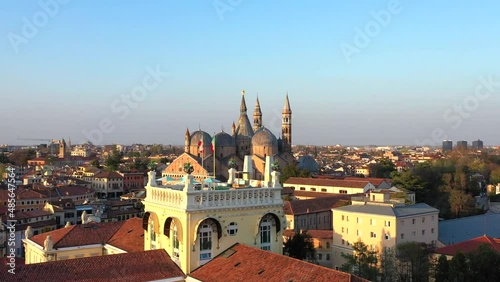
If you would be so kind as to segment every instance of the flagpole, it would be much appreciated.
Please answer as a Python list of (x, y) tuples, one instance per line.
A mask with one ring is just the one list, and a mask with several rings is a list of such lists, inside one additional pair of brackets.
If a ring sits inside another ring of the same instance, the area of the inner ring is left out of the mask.
[(214, 180), (216, 177), (216, 149), (215, 145), (216, 139), (216, 135), (214, 131), (213, 141), (212, 139), (213, 153), (213, 166)]

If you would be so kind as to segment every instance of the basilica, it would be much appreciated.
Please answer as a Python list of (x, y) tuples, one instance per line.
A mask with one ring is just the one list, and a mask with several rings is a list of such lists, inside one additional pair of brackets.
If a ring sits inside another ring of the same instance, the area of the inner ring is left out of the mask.
[(295, 160), (291, 151), (292, 133), (292, 113), (288, 96), (286, 96), (282, 114), (281, 137), (277, 138), (270, 130), (263, 125), (260, 103), (258, 97), (253, 114), (253, 127), (248, 117), (244, 91), (242, 91), (242, 97), (240, 107), (240, 113), (237, 123), (233, 122), (231, 134), (221, 131), (213, 136), (201, 130), (190, 133), (189, 129), (186, 130), (185, 139), (184, 153), (172, 162), (162, 173), (163, 177), (179, 178), (183, 176), (182, 168), (183, 164), (188, 162), (193, 165), (193, 176), (197, 179), (204, 179), (211, 176), (223, 181), (228, 180), (228, 170), (233, 167), (238, 171), (245, 169), (247, 179), (264, 180), (266, 158), (271, 156), (272, 162), (277, 162), (282, 168)]

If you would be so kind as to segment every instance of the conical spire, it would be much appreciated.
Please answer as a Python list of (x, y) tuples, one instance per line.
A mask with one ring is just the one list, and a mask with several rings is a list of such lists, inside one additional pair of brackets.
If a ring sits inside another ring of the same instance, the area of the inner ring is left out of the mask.
[(235, 133), (236, 127), (234, 122), (233, 120), (232, 127), (232, 134), (234, 137)]
[(283, 114), (289, 114), (291, 113), (291, 109), (289, 100), (288, 95), (288, 91), (286, 95), (285, 104), (283, 110)]
[(186, 137), (190, 137), (190, 133), (188, 128), (186, 128), (186, 132), (185, 135)]
[(242, 98), (240, 108), (240, 113), (245, 113), (247, 112), (247, 108), (244, 96), (245, 95), (245, 91), (243, 90), (241, 91), (242, 95)]
[(261, 109), (260, 106), (259, 98), (257, 96), (256, 103), (254, 111), (254, 116), (257, 115), (262, 115)]

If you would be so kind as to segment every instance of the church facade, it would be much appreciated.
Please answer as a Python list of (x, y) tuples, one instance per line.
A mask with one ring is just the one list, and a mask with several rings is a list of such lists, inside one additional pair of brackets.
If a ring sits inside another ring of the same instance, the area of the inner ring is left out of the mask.
[[(187, 162), (191, 163), (194, 169), (193, 176), (197, 179), (203, 179), (215, 175), (217, 179), (224, 181), (228, 178), (228, 170), (232, 167), (241, 172), (245, 166), (249, 166), (246, 172), (248, 179), (264, 180), (266, 159), (268, 155), (282, 167), (287, 165), (295, 160), (291, 151), (292, 137), (292, 113), (288, 96), (286, 94), (285, 103), (282, 113), (282, 126), (281, 137), (279, 138), (263, 125), (260, 103), (258, 97), (253, 114), (253, 126), (247, 114), (247, 107), (243, 90), (240, 108), (240, 113), (237, 123), (233, 122), (231, 135), (223, 131), (212, 136), (206, 132), (199, 130), (191, 133), (187, 128), (185, 135), (184, 153), (172, 162), (162, 173), (163, 177), (179, 178), (183, 176), (182, 165)], [(245, 164), (245, 156), (250, 156), (250, 162)], [(214, 149), (211, 145), (216, 144)]]

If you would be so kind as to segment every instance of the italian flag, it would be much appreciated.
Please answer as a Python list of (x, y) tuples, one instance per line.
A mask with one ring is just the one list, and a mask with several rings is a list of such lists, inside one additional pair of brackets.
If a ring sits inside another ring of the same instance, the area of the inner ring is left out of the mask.
[(200, 140), (198, 143), (199, 152), (203, 152), (204, 148), (203, 147), (203, 140)]
[(211, 151), (214, 152), (215, 152), (215, 135), (212, 139), (211, 144)]

